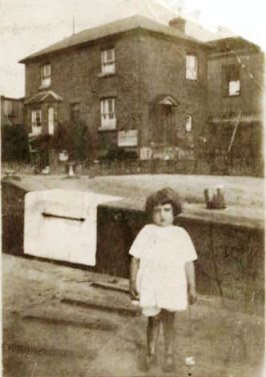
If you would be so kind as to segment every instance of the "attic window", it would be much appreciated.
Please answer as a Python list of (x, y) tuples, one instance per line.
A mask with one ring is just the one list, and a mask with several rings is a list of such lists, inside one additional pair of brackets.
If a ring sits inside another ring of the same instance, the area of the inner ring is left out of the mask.
[(187, 54), (189, 55), (186, 55), (186, 79), (191, 80), (197, 80), (198, 78), (198, 60), (197, 56), (191, 54)]
[(223, 76), (224, 94), (227, 96), (236, 96), (240, 95), (240, 70), (239, 65), (233, 64), (229, 65), (223, 66)]
[(41, 66), (41, 88), (46, 88), (50, 86), (51, 84), (51, 65), (49, 64), (45, 64)]
[(104, 50), (101, 53), (102, 72), (102, 74), (114, 74), (115, 72), (115, 51), (113, 47), (112, 49)]

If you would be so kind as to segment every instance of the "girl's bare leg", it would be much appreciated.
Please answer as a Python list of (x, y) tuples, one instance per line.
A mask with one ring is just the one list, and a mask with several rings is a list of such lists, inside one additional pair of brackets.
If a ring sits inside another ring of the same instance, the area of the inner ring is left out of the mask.
[(165, 365), (164, 367), (165, 371), (172, 371), (174, 368), (174, 364), (173, 355), (174, 351), (175, 329), (174, 325), (175, 317), (175, 312), (171, 312), (163, 309), (162, 314), (162, 319), (164, 335), (165, 345)]
[(154, 316), (148, 317), (147, 334), (147, 339), (148, 355), (152, 356), (155, 355), (159, 332), (160, 327), (160, 323), (161, 317), (159, 313), (158, 315)]
[(166, 355), (171, 355), (173, 354), (174, 346), (175, 330), (174, 326), (175, 316), (175, 312), (171, 312), (166, 310), (162, 310), (162, 319), (164, 335), (165, 345), (165, 351)]

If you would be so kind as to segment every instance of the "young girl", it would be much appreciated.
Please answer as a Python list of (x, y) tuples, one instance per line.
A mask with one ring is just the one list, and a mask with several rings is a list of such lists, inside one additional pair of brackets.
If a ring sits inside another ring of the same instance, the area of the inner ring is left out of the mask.
[(193, 262), (197, 257), (193, 244), (188, 234), (183, 228), (173, 225), (174, 219), (181, 211), (181, 203), (178, 194), (170, 188), (165, 188), (149, 196), (146, 202), (146, 212), (151, 223), (147, 225), (140, 231), (132, 245), (129, 252), (132, 257), (130, 267), (130, 291), (131, 299), (138, 300), (144, 315), (148, 317), (147, 330), (147, 345), (146, 368), (156, 363), (156, 346), (161, 322), (163, 326), (165, 348), (164, 371), (169, 372), (173, 371), (175, 367), (173, 356), (174, 350), (174, 326), (175, 312), (187, 309), (188, 298), (191, 305), (197, 300), (195, 285), (195, 275)]

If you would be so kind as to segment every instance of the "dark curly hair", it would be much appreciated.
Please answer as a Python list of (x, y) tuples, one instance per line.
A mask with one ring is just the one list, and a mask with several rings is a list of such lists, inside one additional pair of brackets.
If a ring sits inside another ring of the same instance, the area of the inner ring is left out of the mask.
[(148, 196), (145, 206), (145, 211), (148, 218), (149, 220), (150, 218), (151, 220), (154, 207), (158, 205), (169, 204), (169, 203), (172, 205), (174, 217), (181, 213), (182, 211), (182, 204), (181, 199), (177, 192), (171, 188), (167, 187), (166, 187)]

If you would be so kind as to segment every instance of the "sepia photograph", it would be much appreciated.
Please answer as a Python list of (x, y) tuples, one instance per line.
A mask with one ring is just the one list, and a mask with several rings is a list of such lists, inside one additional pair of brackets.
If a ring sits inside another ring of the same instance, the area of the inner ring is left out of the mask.
[(2, 341), (0, 374), (5, 377), (263, 377), (265, 373), (265, 158), (264, 128), (266, 119), (265, 100), (266, 46), (265, 5), (263, 0), (243, 1), (235, 0), (0, 0), (0, 90), (2, 247), (1, 262)]

